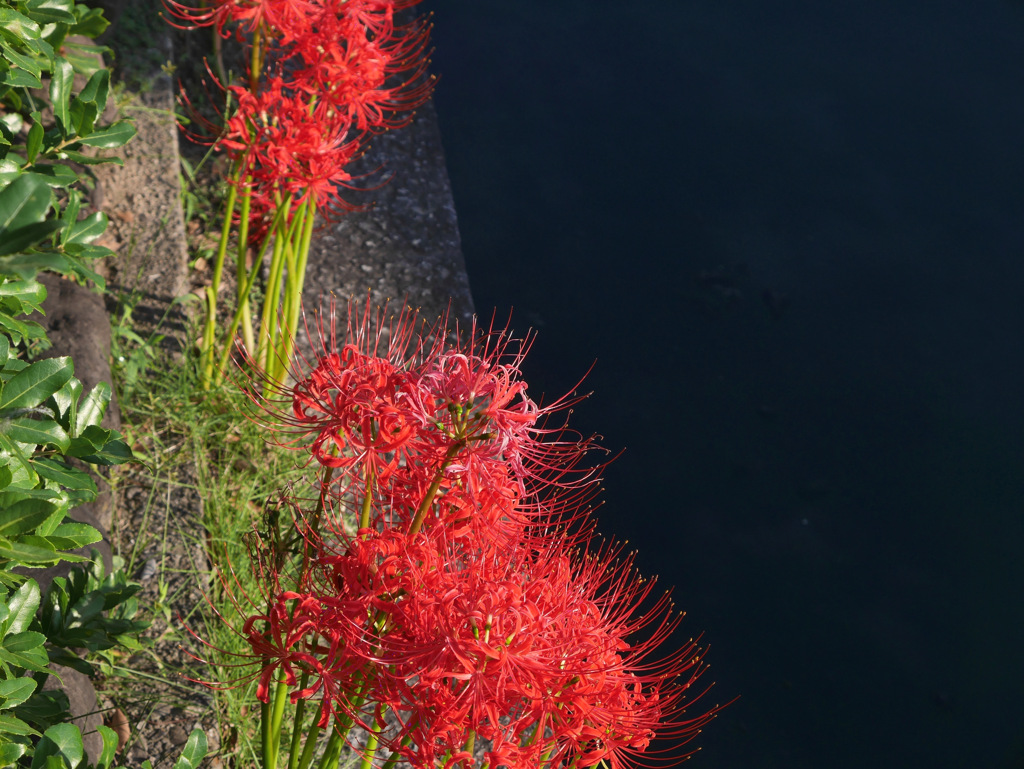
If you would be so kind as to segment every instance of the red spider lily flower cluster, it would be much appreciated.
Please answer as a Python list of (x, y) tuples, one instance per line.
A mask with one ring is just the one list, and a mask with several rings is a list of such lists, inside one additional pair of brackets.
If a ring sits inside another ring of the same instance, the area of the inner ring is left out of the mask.
[(212, 26), (225, 38), (234, 30), (238, 39), (249, 44), (250, 71), (245, 84), (227, 87), (238, 105), (222, 128), (205, 124), (217, 134), (216, 143), (241, 169), (235, 182), (251, 192), (252, 206), (249, 217), (255, 232), (262, 232), (285, 198), (294, 204), (312, 199), (322, 214), (329, 215), (353, 208), (340, 197), (340, 189), (352, 185), (344, 167), (361, 154), (369, 136), (408, 123), (413, 110), (429, 98), (433, 80), (426, 76), (428, 26), (422, 19), (396, 25), (395, 11), (415, 5), (418, 0), (215, 0), (197, 9), (174, 0), (164, 0), (172, 16), (185, 26)]
[(513, 767), (650, 765), (680, 757), (679, 750), (719, 709), (691, 716), (691, 688), (705, 668), (702, 650), (692, 640), (672, 654), (664, 648), (681, 620), (668, 597), (637, 574), (632, 555), (593, 537), (590, 514), (601, 466), (583, 460), (596, 445), (552, 417), (576, 401), (567, 397), (545, 408), (530, 398), (519, 368), (528, 344), (515, 345), (504, 331), (470, 332), (466, 343), (454, 341), (443, 326), (417, 329), (415, 315), (404, 311), (388, 322), (368, 311), (359, 318), (350, 314), (344, 339), (339, 342), (333, 322), (318, 325), (320, 350), (292, 372), (295, 382), (276, 404), (263, 401), (283, 442), (307, 450), (322, 479), (313, 502), (294, 501), (294, 568), (281, 567), (281, 553), (264, 550), (261, 560), (267, 580), (266, 607), (248, 615), (241, 631), (261, 665), (257, 697), (269, 703), (275, 686), (285, 686), (293, 703), (304, 700), (318, 707), (318, 724), (355, 724), (374, 736), (375, 743), (415, 767), (487, 765)]

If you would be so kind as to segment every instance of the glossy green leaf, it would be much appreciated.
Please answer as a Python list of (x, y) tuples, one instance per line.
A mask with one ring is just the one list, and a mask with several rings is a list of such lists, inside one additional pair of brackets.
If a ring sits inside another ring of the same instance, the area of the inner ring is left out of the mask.
[(0, 243), (0, 256), (20, 253), (40, 244), (61, 227), (59, 220), (53, 219), (28, 225), (3, 233), (3, 239)]
[(102, 738), (103, 746), (101, 753), (97, 760), (96, 769), (111, 769), (115, 760), (117, 748), (119, 743), (117, 735), (112, 729), (101, 724), (97, 729)]
[(17, 678), (0, 681), (0, 709), (9, 709), (15, 707), (25, 701), (32, 694), (36, 687), (36, 682), (30, 678), (21, 677)]
[(64, 150), (59, 153), (61, 158), (74, 161), (83, 165), (95, 165), (109, 163), (123, 167), (123, 160), (118, 157), (91, 156), (80, 152), (68, 150)]
[(36, 769), (49, 769), (51, 765), (50, 759), (58, 758), (57, 767), (79, 767), (84, 757), (84, 750), (80, 730), (76, 725), (68, 723), (59, 723), (46, 730), (36, 747), (31, 768)]
[(47, 520), (57, 507), (48, 500), (36, 498), (27, 498), (18, 501), (0, 510), (0, 537), (8, 538), (31, 531)]
[(0, 7), (0, 28), (9, 33), (16, 40), (40, 38), (40, 26), (29, 18), (11, 8)]
[(111, 439), (111, 431), (91, 424), (72, 438), (71, 445), (65, 453), (71, 457), (83, 457), (95, 453)]
[(87, 244), (99, 237), (106, 231), (109, 221), (107, 215), (102, 212), (95, 212), (84, 219), (73, 224), (65, 243), (80, 244)]
[(45, 671), (48, 658), (43, 645), (46, 638), (42, 633), (29, 631), (5, 637), (0, 648), (0, 659), (12, 665), (29, 670)]
[(26, 652), (34, 650), (38, 648), (41, 649), (46, 640), (46, 636), (41, 633), (34, 631), (23, 631), (16, 633), (9, 633), (2, 639), (2, 648), (14, 652)]
[(81, 402), (79, 408), (74, 430), (74, 435), (79, 435), (90, 426), (99, 425), (108, 406), (111, 398), (111, 389), (109, 384), (105, 382), (99, 382)]
[(99, 451), (85, 455), (80, 455), (79, 458), (88, 463), (106, 466), (122, 464), (134, 460), (135, 458), (129, 446), (121, 440), (112, 440), (103, 445)]
[(57, 57), (52, 70), (49, 91), (50, 98), (55, 117), (64, 135), (71, 136), (72, 132), (69, 116), (70, 101), (72, 95), (74, 72), (72, 64), (62, 57)]
[(68, 190), (68, 199), (62, 212), (60, 217), (62, 224), (62, 228), (61, 243), (66, 243), (72, 229), (78, 221), (78, 216), (81, 206), (81, 192), (76, 189)]
[(89, 79), (85, 86), (81, 91), (76, 98), (82, 102), (95, 104), (101, 114), (105, 108), (109, 91), (110, 77), (110, 72), (107, 68), (96, 71)]
[(0, 734), (4, 733), (14, 735), (26, 736), (30, 735), (37, 736), (39, 733), (25, 722), (13, 716), (5, 714), (0, 714)]
[(110, 255), (112, 252), (107, 248), (93, 245), (69, 244), (66, 249), (68, 254), (78, 257), (71, 261), (71, 273), (85, 281), (92, 281), (100, 292), (105, 291), (105, 281), (101, 276), (84, 265), (83, 260), (87, 260)]
[(4, 58), (8, 60), (14, 67), (27, 72), (37, 79), (41, 77), (42, 69), (38, 60), (31, 56), (21, 53), (10, 47), (3, 47), (1, 52)]
[(52, 459), (34, 459), (29, 463), (39, 476), (57, 483), (65, 489), (90, 491), (95, 493), (97, 489), (95, 482), (86, 472)]
[[(0, 744), (0, 766), (14, 766), (17, 762), (27, 751), (29, 746), (23, 743), (7, 741), (2, 741)], [(0, 733), (3, 733), (2, 723), (0, 723)], [(0, 718), (10, 718), (17, 720), (10, 717), (0, 716)], [(23, 722), (19, 722), (26, 727), (28, 726)]]
[(10, 355), (10, 343), (6, 335), (0, 335), (0, 371), (4, 368)]
[(44, 221), (51, 204), (51, 194), (46, 180), (35, 174), (27, 173), (21, 175), (0, 191), (0, 232), (5, 240), (13, 230)]
[(67, 432), (54, 420), (38, 419), (27, 417), (20, 417), (3, 421), (0, 425), (0, 429), (12, 440), (25, 444), (34, 444), (40, 446), (53, 446), (63, 453), (69, 448), (71, 439)]
[(65, 555), (59, 558), (51, 545), (44, 540), (39, 544), (35, 537), (31, 544), (24, 541), (11, 541), (0, 537), (0, 557), (26, 564), (41, 565), (55, 563), (60, 560), (81, 561), (86, 559), (79, 557), (69, 557)]
[(39, 586), (34, 580), (30, 580), (19, 587), (9, 598), (7, 616), (0, 625), (0, 637), (9, 634), (17, 634), (27, 630), (39, 607), (41, 598)]
[(29, 131), (26, 142), (26, 156), (29, 164), (34, 163), (43, 144), (44, 128), (40, 122), (34, 122)]
[(31, 167), (33, 173), (43, 178), (50, 187), (67, 187), (74, 184), (79, 181), (79, 176), (74, 170), (65, 164), (50, 164), (38, 163)]
[(40, 78), (29, 71), (18, 68), (12, 68), (0, 74), (0, 84), (13, 88), (27, 88), (34, 89), (41, 88), (42, 82)]
[(80, 35), (89, 38), (96, 38), (106, 30), (110, 22), (103, 15), (103, 10), (99, 8), (86, 8), (79, 4), (76, 8), (78, 19), (68, 32), (72, 35)]
[(13, 409), (37, 407), (73, 377), (73, 362), (68, 356), (36, 361), (20, 372), (5, 384), (0, 394), (0, 412)]
[(52, 66), (55, 59), (55, 54), (52, 45), (40, 36), (32, 37), (21, 37), (19, 41), (29, 53), (44, 59), (47, 63), (46, 69), (49, 70)]
[(34, 280), (8, 280), (0, 284), (0, 298), (5, 297), (17, 297), (32, 304), (40, 304), (46, 297), (46, 289), (42, 284)]
[(78, 402), (81, 397), (83, 387), (81, 381), (73, 377), (44, 403), (44, 407), (52, 409), (56, 415), (59, 422), (67, 431), (71, 432), (76, 419)]
[(96, 119), (99, 115), (99, 111), (96, 104), (88, 102), (83, 102), (76, 98), (72, 100), (70, 107), (70, 120), (75, 132), (80, 138), (88, 135), (93, 132)]
[(74, 24), (77, 20), (73, 10), (74, 4), (73, 0), (27, 0), (27, 9), (31, 18), (42, 24), (58, 22)]
[(136, 135), (136, 127), (128, 121), (119, 121), (86, 136), (80, 137), (79, 141), (83, 144), (100, 148), (114, 148), (123, 146)]
[(64, 274), (75, 273), (75, 266), (74, 262), (61, 254), (46, 252), (47, 253), (20, 254), (9, 256), (0, 256), (0, 274), (16, 275), (24, 279), (34, 278), (41, 270), (50, 270)]
[(58, 537), (72, 541), (73, 543), (68, 549), (74, 549), (99, 542), (102, 538), (102, 534), (95, 528), (87, 524), (72, 522), (60, 524), (54, 531), (50, 538)]
[(174, 765), (174, 769), (198, 769), (207, 752), (208, 747), (205, 733), (203, 730), (196, 728), (191, 733), (183, 749), (179, 759)]

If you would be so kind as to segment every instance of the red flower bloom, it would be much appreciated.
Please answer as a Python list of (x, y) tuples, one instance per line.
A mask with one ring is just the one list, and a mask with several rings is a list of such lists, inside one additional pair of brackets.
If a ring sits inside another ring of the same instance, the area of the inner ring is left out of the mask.
[(296, 59), (291, 82), (294, 88), (316, 99), (318, 117), (331, 120), (337, 115), (350, 119), (358, 130), (381, 131), (405, 125), (411, 119), (412, 111), (429, 99), (434, 81), (426, 76), (428, 27), (423, 21), (394, 28), (389, 14), (369, 13), (365, 3), (345, 3), (340, 15), (325, 15), (312, 33), (297, 38), (289, 53)]
[[(505, 334), (488, 334), (465, 343), (449, 341), (437, 326), (417, 342), (415, 315), (404, 310), (389, 325), (380, 314), (350, 315), (341, 346), (333, 318), (316, 323), (319, 347), (312, 366), (297, 368), (283, 422), (334, 475), (315, 514), (300, 515), (309, 567), (298, 593), (280, 593), (268, 611), (247, 620), (244, 630), (264, 664), (260, 697), (278, 669), (292, 688), (292, 699), (323, 695), (321, 718), (342, 714), (376, 735), (380, 745), (416, 767), (473, 763), (466, 744), (472, 735), (489, 742), (488, 762), (516, 769), (543, 765), (589, 767), (605, 761), (612, 769), (669, 760), (719, 709), (689, 717), (693, 686), (703, 671), (703, 651), (692, 640), (673, 654), (662, 654), (681, 621), (667, 594), (655, 593), (656, 582), (639, 578), (632, 555), (592, 539), (589, 512), (594, 475), (582, 462), (592, 442), (572, 439), (566, 428), (539, 428), (537, 418), (552, 410), (531, 402), (519, 374), (522, 351), (511, 354)], [(659, 756), (661, 742), (672, 743), (675, 753)], [(294, 683), (300, 670), (311, 680), (303, 688)]]
[(339, 188), (351, 187), (352, 178), (344, 167), (363, 150), (359, 134), (353, 134), (347, 121), (340, 120), (332, 122), (319, 120), (313, 115), (307, 98), (289, 94), (282, 79), (272, 77), (264, 91), (254, 95), (242, 86), (230, 88), (239, 100), (239, 108), (228, 120), (226, 133), (218, 143), (232, 157), (243, 161), (239, 181), (252, 195), (256, 216), (268, 216), (274, 212), (287, 194), (295, 205), (311, 198), (320, 209), (327, 211), (352, 207), (339, 196)]

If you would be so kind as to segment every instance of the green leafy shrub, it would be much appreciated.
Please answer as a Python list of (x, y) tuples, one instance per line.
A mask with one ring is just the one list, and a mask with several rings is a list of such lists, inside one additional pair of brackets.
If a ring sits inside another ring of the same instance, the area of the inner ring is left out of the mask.
[[(31, 354), (48, 346), (44, 328), (27, 316), (40, 310), (47, 291), (36, 277), (44, 270), (105, 286), (90, 264), (112, 252), (93, 243), (107, 229), (107, 214), (97, 211), (83, 217), (82, 200), (90, 185), (88, 165), (121, 160), (97, 155), (96, 150), (121, 147), (135, 135), (129, 122), (101, 123), (110, 89), (110, 74), (96, 55), (105, 49), (68, 39), (72, 36), (94, 37), (108, 25), (101, 12), (69, 0), (0, 0), (0, 766), (18, 765), (34, 769), (84, 766), (85, 758), (79, 728), (69, 723), (68, 700), (62, 692), (41, 690), (54, 662), (91, 674), (92, 664), (73, 650), (100, 651), (117, 646), (133, 648), (141, 624), (134, 620), (136, 586), (119, 570), (107, 575), (95, 550), (91, 559), (73, 552), (101, 540), (100, 531), (68, 517), (73, 507), (95, 500), (98, 486), (83, 467), (116, 465), (132, 459), (131, 451), (118, 433), (100, 425), (112, 393), (106, 382), (86, 394), (69, 357), (32, 360)], [(54, 578), (44, 595), (31, 571), (63, 562), (82, 563), (65, 577)], [(206, 750), (204, 735), (195, 733), (178, 764), (181, 769), (197, 766)], [(113, 731), (101, 727), (104, 745), (97, 767), (112, 767), (117, 742)]]

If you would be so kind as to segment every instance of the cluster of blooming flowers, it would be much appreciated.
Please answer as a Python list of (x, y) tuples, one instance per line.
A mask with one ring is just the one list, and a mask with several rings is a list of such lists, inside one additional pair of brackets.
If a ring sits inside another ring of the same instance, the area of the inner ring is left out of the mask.
[(423, 19), (396, 25), (394, 13), (416, 4), (419, 0), (213, 0), (197, 8), (172, 0), (164, 0), (171, 14), (187, 26), (212, 26), (224, 37), (234, 35), (248, 47), (249, 72), (244, 85), (227, 86), (237, 105), (223, 126), (206, 126), (218, 135), (217, 144), (235, 162), (238, 173), (234, 181), (251, 193), (250, 219), (254, 233), (264, 232), (285, 199), (295, 205), (311, 200), (324, 215), (353, 208), (340, 197), (340, 190), (353, 184), (345, 167), (362, 152), (369, 136), (407, 123), (414, 109), (429, 98), (433, 81), (426, 76), (428, 27)]
[(256, 695), (266, 704), (282, 686), (293, 702), (318, 707), (317, 723), (361, 727), (389, 757), (418, 767), (487, 765), (491, 767), (592, 766), (602, 761), (613, 767), (652, 762), (666, 749), (670, 758), (716, 711), (690, 716), (688, 691), (703, 670), (702, 651), (692, 640), (672, 654), (662, 649), (682, 617), (652, 581), (639, 578), (631, 554), (594, 538), (590, 515), (601, 467), (586, 459), (594, 444), (551, 416), (573, 405), (570, 397), (543, 408), (530, 398), (519, 368), (527, 343), (515, 347), (504, 332), (470, 330), (467, 342), (453, 341), (443, 326), (417, 330), (415, 315), (405, 312), (388, 322), (370, 312), (348, 320), (345, 339), (337, 340), (333, 321), (319, 324), (319, 351), (293, 374), (295, 382), (276, 403), (263, 402), (282, 440), (308, 452), (320, 479), (311, 500), (291, 500), (294, 541), (288, 554), (266, 545), (258, 558), (266, 584), (265, 604), (247, 616), (241, 629), (261, 667)]

